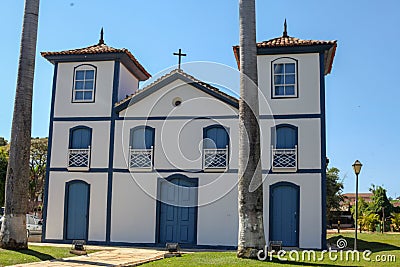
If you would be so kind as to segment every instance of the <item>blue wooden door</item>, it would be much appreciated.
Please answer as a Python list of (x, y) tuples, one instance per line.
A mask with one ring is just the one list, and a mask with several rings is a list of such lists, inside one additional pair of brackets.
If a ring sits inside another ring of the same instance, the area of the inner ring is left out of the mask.
[(91, 142), (91, 130), (88, 128), (78, 128), (71, 131), (70, 148), (73, 149), (86, 149), (90, 146)]
[(74, 181), (67, 184), (66, 213), (66, 228), (65, 226), (67, 240), (87, 240), (88, 231), (89, 203), (89, 199), (90, 189), (88, 184), (82, 181)]
[(205, 148), (210, 149), (214, 148), (221, 149), (225, 149), (226, 147), (229, 143), (229, 136), (226, 130), (226, 129), (221, 126), (217, 126), (206, 129), (205, 132), (204, 136), (205, 140), (204, 144)]
[(291, 149), (295, 148), (295, 145), (297, 145), (297, 136), (296, 131), (294, 128), (288, 127), (278, 127), (276, 131), (276, 148), (281, 149)]
[(197, 244), (197, 238), (196, 228), (197, 218), (197, 189), (194, 183), (187, 179), (175, 178), (169, 181), (166, 180), (161, 183), (161, 189), (159, 219), (159, 242), (162, 243), (174, 242), (184, 244)]
[(299, 234), (298, 230), (299, 224), (299, 187), (290, 183), (279, 183), (271, 186), (270, 195), (270, 241), (282, 241), (283, 246), (292, 247), (298, 247), (298, 238)]

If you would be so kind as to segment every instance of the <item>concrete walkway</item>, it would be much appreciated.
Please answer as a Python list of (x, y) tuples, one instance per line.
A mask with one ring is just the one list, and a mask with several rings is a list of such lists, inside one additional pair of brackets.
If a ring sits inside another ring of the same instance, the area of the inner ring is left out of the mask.
[[(108, 247), (92, 246), (87, 246), (87, 249), (103, 250), (84, 256), (77, 256), (63, 259), (47, 261), (16, 265), (13, 266), (30, 267), (57, 267), (55, 266), (66, 267), (91, 266), (136, 266), (148, 262), (162, 259), (165, 251), (153, 249)], [(42, 245), (49, 245), (54, 246), (54, 244), (39, 244)]]

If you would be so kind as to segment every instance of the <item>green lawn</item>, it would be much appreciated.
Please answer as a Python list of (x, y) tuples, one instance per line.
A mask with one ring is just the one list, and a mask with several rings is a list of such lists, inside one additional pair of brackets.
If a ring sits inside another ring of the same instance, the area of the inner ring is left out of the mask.
[[(361, 233), (358, 238), (358, 247), (360, 251), (371, 250), (373, 253), (369, 256), (370, 262), (363, 260), (360, 253), (360, 262), (352, 261), (345, 261), (346, 254), (343, 254), (343, 260), (340, 260), (340, 253), (337, 253), (339, 259), (331, 261), (326, 253), (323, 261), (317, 261), (321, 255), (321, 251), (316, 253), (316, 261), (302, 261), (300, 251), (300, 261), (289, 261), (283, 262), (279, 261), (277, 257), (274, 257), (273, 261), (267, 261), (263, 262), (255, 260), (248, 260), (238, 259), (234, 252), (199, 252), (188, 254), (184, 254), (182, 257), (165, 259), (146, 264), (145, 267), (166, 266), (207, 266), (211, 265), (216, 266), (377, 266), (400, 266), (400, 234), (367, 234)], [(394, 262), (376, 262), (377, 255), (385, 257), (392, 254), (396, 257)], [(348, 247), (352, 247), (354, 241), (353, 234), (343, 234), (341, 237), (345, 238), (348, 243)], [(328, 243), (334, 244), (339, 237), (336, 235), (329, 235)], [(284, 258), (289, 259), (289, 255)]]
[[(35, 262), (56, 259), (70, 257), (75, 255), (69, 254), (70, 248), (68, 247), (59, 247), (37, 246), (29, 246), (28, 250), (13, 251), (5, 250), (0, 249), (0, 266), (4, 266), (25, 263)], [(95, 252), (93, 251), (87, 251), (90, 252)]]

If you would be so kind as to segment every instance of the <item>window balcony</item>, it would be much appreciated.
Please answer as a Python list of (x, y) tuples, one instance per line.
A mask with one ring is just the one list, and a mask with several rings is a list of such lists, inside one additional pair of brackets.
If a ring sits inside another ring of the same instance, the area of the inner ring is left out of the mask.
[(150, 149), (134, 149), (130, 148), (129, 153), (129, 170), (132, 171), (151, 171), (153, 168), (153, 153), (154, 151), (152, 146)]
[(297, 154), (298, 154), (297, 150), (297, 146), (294, 147), (296, 148), (290, 149), (277, 149), (273, 147), (272, 148), (272, 170), (276, 172), (296, 172), (297, 170)]
[(91, 150), (89, 146), (87, 149), (69, 149), (68, 154), (68, 168), (66, 169), (73, 171), (88, 171), (89, 169), (90, 162)]
[(203, 167), (204, 171), (213, 172), (224, 171), (228, 169), (228, 146), (224, 149), (203, 149)]

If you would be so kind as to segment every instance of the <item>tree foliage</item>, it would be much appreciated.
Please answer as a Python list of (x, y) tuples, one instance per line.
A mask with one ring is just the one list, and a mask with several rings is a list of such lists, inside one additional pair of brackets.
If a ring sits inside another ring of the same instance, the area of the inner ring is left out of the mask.
[(8, 142), (4, 137), (0, 137), (0, 147), (6, 146), (8, 143)]
[(400, 213), (394, 213), (390, 214), (392, 215), (391, 221), (393, 225), (394, 230), (399, 231), (400, 231)]
[(327, 188), (326, 195), (327, 217), (328, 221), (332, 219), (333, 219), (333, 211), (341, 209), (340, 208), (341, 202), (343, 201), (343, 197), (342, 192), (343, 188), (343, 184), (339, 176), (340, 170), (334, 167), (328, 169), (326, 175), (326, 180)]
[(30, 170), (29, 193), (29, 201), (30, 207), (29, 207), (31, 211), (38, 208), (38, 203), (40, 199), (42, 199), (44, 191), (44, 184), (46, 172), (47, 153), (48, 143), (48, 138), (33, 138), (31, 141), (30, 156), (30, 160), (29, 164)]
[[(364, 215), (367, 214), (371, 213), (369, 206), (369, 205), (363, 198), (359, 198), (358, 201), (358, 216), (359, 218)], [(350, 209), (351, 212), (353, 216), (354, 221), (355, 219), (355, 205), (352, 205)]]
[(7, 169), (8, 162), (8, 158), (7, 151), (3, 148), (5, 147), (0, 147), (0, 206), (1, 208), (4, 204), (5, 196), (5, 185)]
[(376, 226), (380, 223), (380, 220), (379, 215), (371, 212), (366, 212), (359, 217), (358, 221), (359, 227), (360, 225), (360, 230), (368, 231), (373, 232), (376, 230)]
[[(38, 208), (38, 202), (43, 196), (45, 176), (46, 174), (47, 149), (48, 145), (48, 138), (31, 138), (30, 158), (29, 165), (30, 170), (29, 191), (29, 211), (33, 211)], [(0, 136), (0, 207), (2, 207), (4, 203), (5, 187), (5, 183), (8, 161), (8, 153), (10, 145), (6, 142), (3, 142), (4, 146), (1, 145), (1, 140), (6, 140)]]
[(370, 204), (370, 210), (373, 212), (378, 214), (382, 216), (383, 214), (383, 209), (384, 207), (385, 214), (389, 214), (394, 211), (393, 210), (393, 206), (390, 202), (387, 196), (387, 192), (385, 188), (382, 187), (384, 186), (376, 186), (372, 184), (370, 189), (369, 189), (372, 194), (373, 192), (372, 201)]

